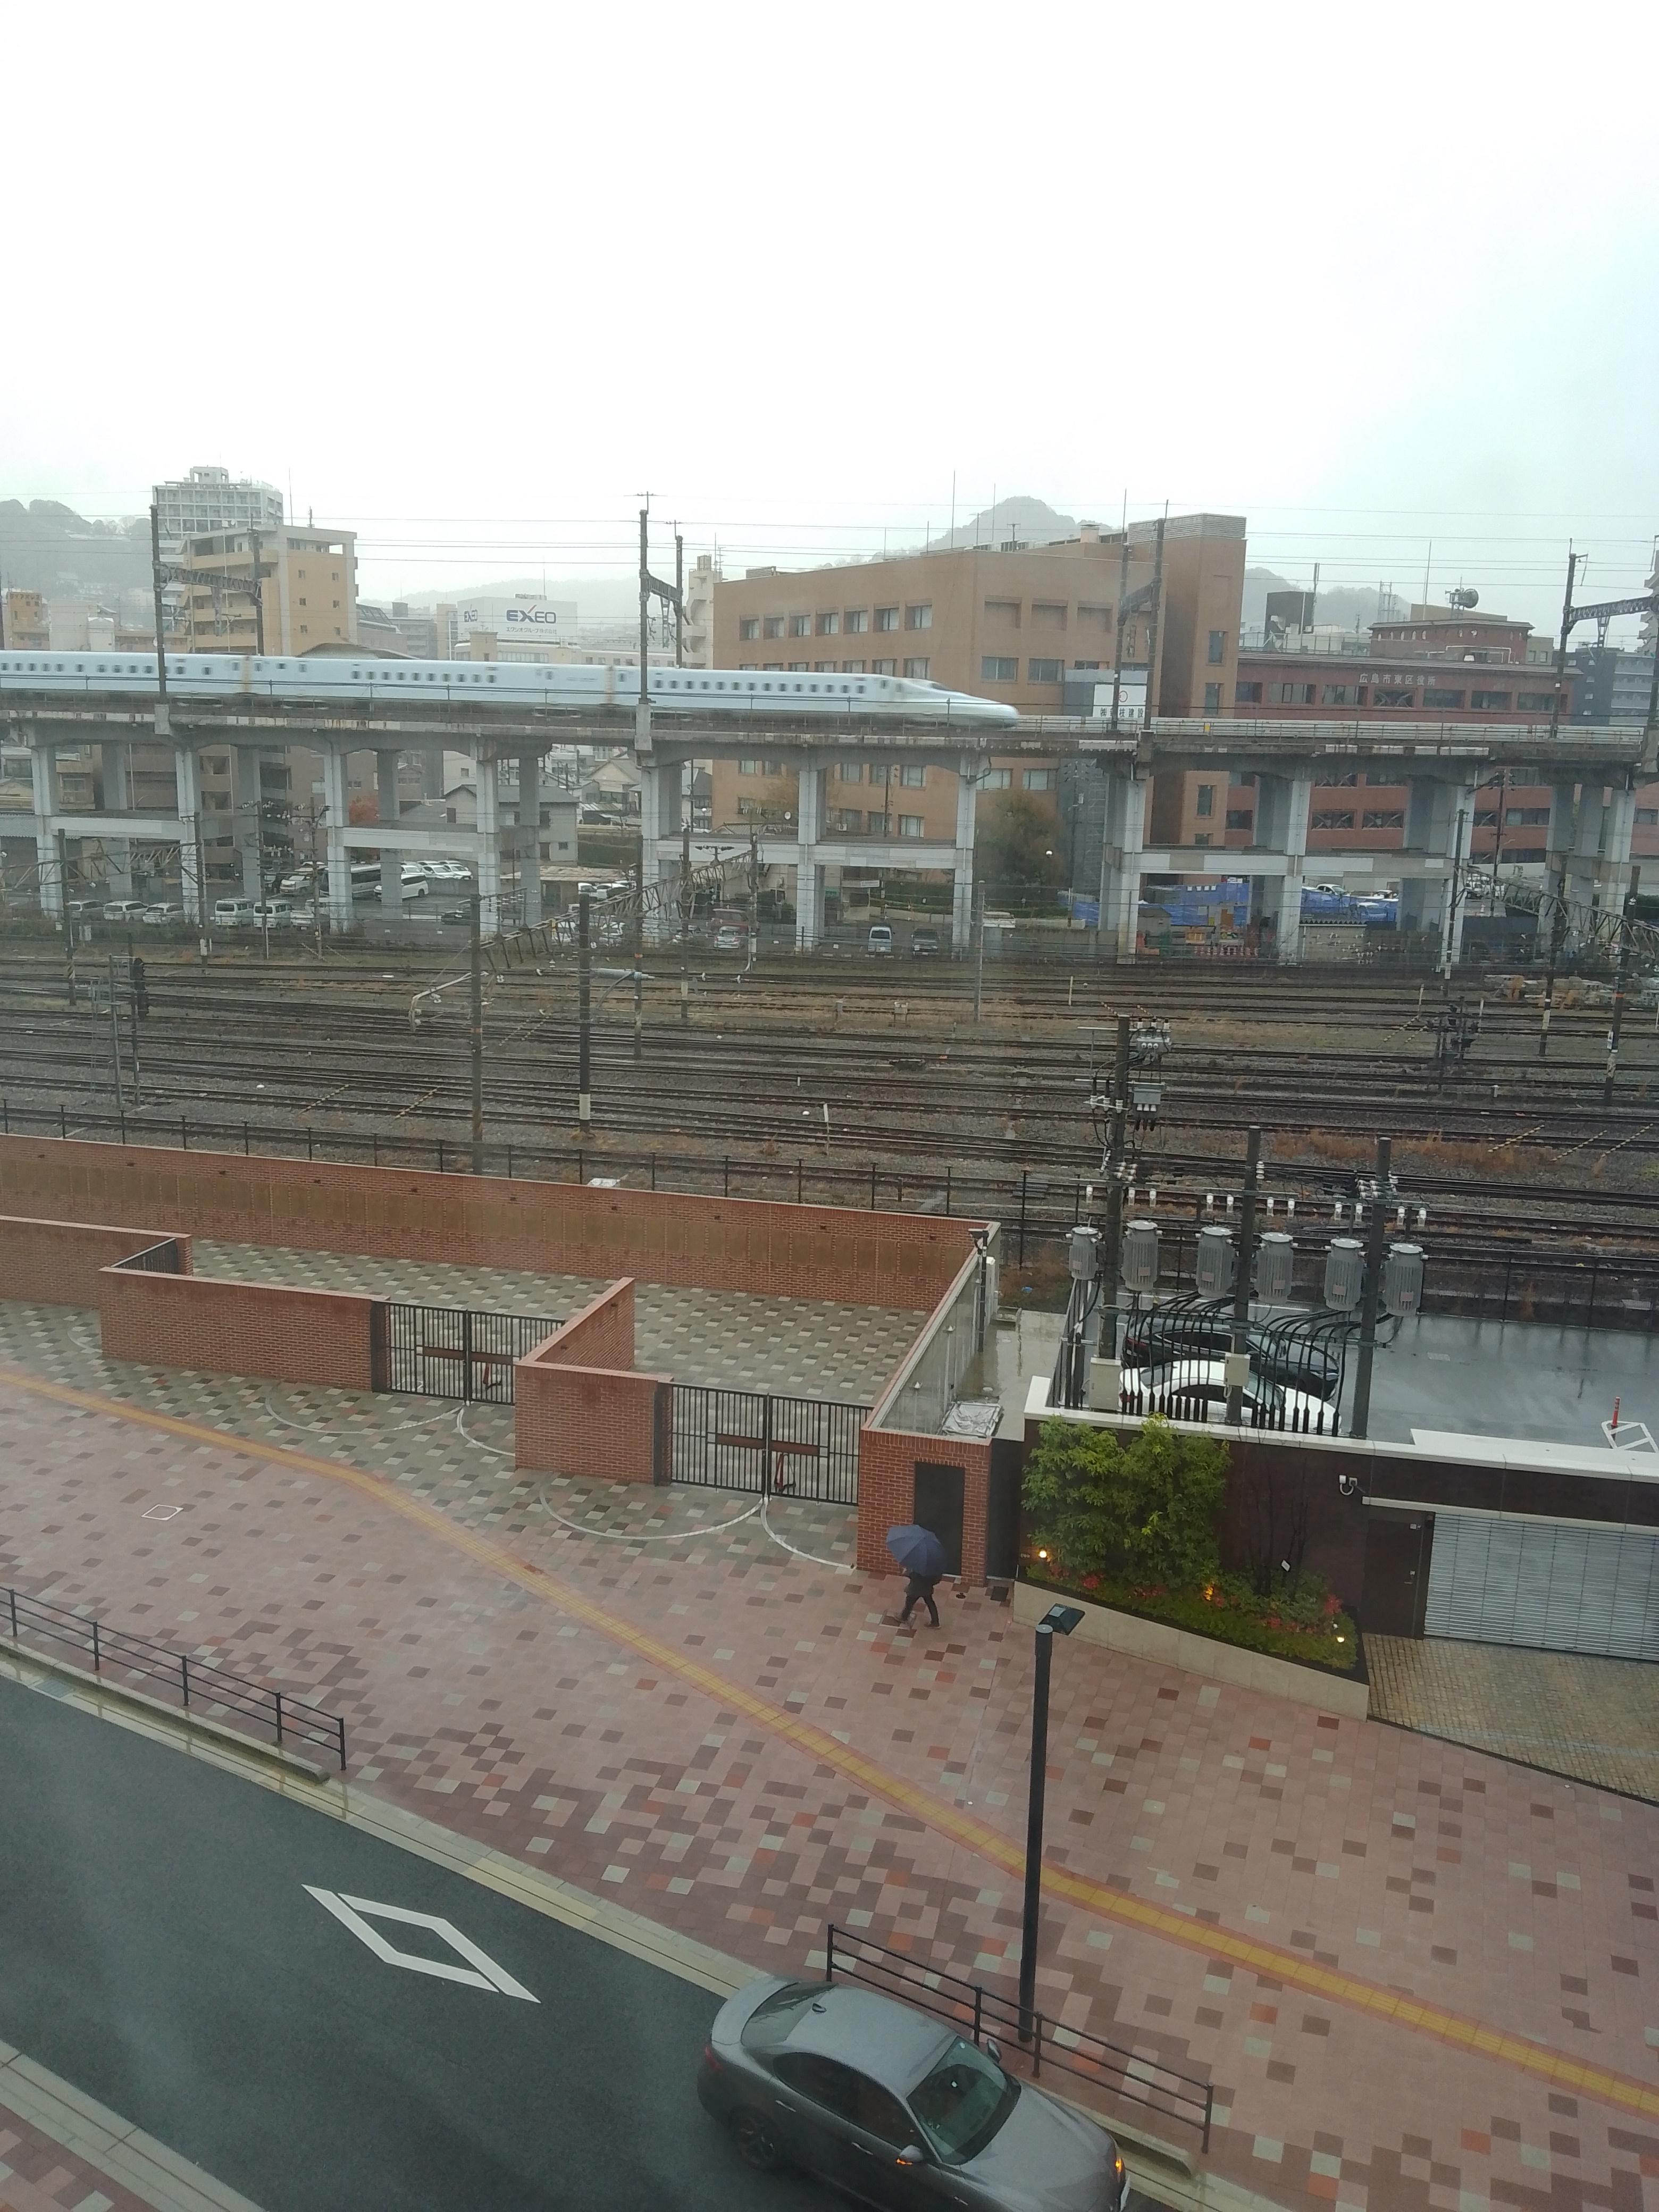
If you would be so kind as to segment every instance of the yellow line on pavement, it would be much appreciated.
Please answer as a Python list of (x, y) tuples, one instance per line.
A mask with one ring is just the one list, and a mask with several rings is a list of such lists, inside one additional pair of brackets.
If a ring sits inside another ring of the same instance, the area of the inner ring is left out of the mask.
[[(235, 1455), (292, 1468), (352, 1487), (465, 1553), (491, 1572), (555, 1604), (560, 1610), (799, 1749), (1006, 1874), (1023, 1879), (1024, 1853), (1012, 1838), (907, 1781), (827, 1732), (632, 1626), (570, 1584), (406, 1493), (386, 1478), (288, 1447), (262, 1444), (221, 1430), (2, 1368), (0, 1384), (95, 1414), (138, 1424)], [(1565, 2091), (1659, 2119), (1659, 2089), (1607, 2068), (1589, 2064), (1509, 2032), (1208, 1923), (1196, 1921), (1121, 1889), (1050, 1863), (1044, 1867), (1044, 1889), (1098, 1917), (1477, 2055), (1493, 2058)]]

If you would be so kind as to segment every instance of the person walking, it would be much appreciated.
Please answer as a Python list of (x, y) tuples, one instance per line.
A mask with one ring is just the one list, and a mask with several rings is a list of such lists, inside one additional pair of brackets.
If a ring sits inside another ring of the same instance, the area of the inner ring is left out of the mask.
[(932, 1626), (940, 1626), (940, 1619), (933, 1595), (939, 1577), (913, 1572), (908, 1577), (905, 1601), (898, 1620), (900, 1627), (908, 1626), (912, 1611), (919, 1602), (926, 1603)]

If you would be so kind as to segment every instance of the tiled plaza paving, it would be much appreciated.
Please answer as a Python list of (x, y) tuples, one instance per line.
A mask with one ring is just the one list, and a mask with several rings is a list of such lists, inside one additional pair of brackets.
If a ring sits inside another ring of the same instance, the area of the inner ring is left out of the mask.
[[(665, 1372), (685, 1382), (872, 1403), (922, 1325), (921, 1314), (641, 1283), (636, 1289), (636, 1364), (642, 1371)], [(607, 1287), (606, 1280), (198, 1241), (192, 1249), (196, 1272), (204, 1275), (362, 1292), (407, 1302), (464, 1306), (562, 1320)]]
[[(526, 1489), (501, 1457), (506, 1417), (429, 1407), (102, 1366), (92, 1319), (9, 1306), (0, 1324), (0, 1577), (312, 1697), (348, 1717), (353, 1783), (763, 1966), (806, 1966), (830, 1917), (961, 1972), (1006, 1981), (1017, 1965), (1031, 1640), (982, 1595), (945, 1599), (941, 1631), (899, 1634), (887, 1622), (896, 1589), (850, 1571), (848, 1521), (834, 1508), (774, 1507), (775, 1544), (746, 1499), (678, 1491), (604, 1498), (556, 1482)], [(1395, 1728), (1345, 1722), (1073, 1643), (1056, 1655), (1049, 1778), (1049, 1867), (1039, 2001), (1048, 2012), (1215, 2081), (1217, 2172), (1287, 2207), (1637, 2212), (1659, 2183), (1659, 1810)]]
[(9, 2212), (149, 2212), (144, 2201), (92, 2165), (88, 2160), (0, 2102), (0, 2207)]

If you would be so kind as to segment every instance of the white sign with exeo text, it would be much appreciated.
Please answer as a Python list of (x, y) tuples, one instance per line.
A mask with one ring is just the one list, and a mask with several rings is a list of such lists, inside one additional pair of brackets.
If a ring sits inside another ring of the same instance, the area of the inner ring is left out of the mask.
[(475, 631), (493, 631), (500, 637), (525, 639), (554, 644), (574, 629), (577, 617), (577, 603), (560, 601), (534, 595), (522, 594), (509, 598), (476, 598), (457, 605), (454, 619), (458, 633), (463, 637)]

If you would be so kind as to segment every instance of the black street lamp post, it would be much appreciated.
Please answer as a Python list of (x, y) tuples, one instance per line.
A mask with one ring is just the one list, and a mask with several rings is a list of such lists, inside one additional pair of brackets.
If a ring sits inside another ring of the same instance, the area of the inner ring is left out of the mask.
[(1030, 2042), (1035, 2027), (1035, 1989), (1040, 1913), (1050, 1674), (1054, 1634), (1069, 1635), (1084, 1618), (1081, 1609), (1055, 1603), (1035, 1629), (1035, 1663), (1023, 1926), (1018, 1997), (1020, 2041)]

